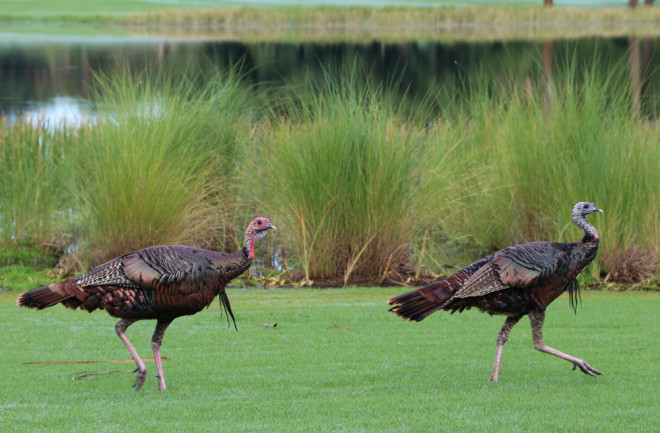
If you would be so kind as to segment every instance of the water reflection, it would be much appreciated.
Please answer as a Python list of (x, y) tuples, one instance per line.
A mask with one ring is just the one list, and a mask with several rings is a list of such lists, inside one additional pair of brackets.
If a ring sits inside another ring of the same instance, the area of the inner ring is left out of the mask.
[[(432, 93), (442, 105), (443, 98), (450, 99), (480, 84), (469, 81), (480, 71), (525, 85), (526, 81), (552, 77), (559, 59), (577, 58), (580, 66), (591, 65), (597, 59), (604, 68), (620, 67), (622, 59), (631, 59), (627, 64), (631, 69), (631, 83), (641, 110), (657, 114), (660, 91), (660, 75), (650, 72), (660, 70), (659, 39), (638, 39), (632, 38), (584, 39), (568, 41), (485, 43), (447, 43), (424, 42), (388, 44), (375, 41), (367, 44), (257, 42), (248, 44), (233, 42), (167, 41), (111, 42), (107, 43), (62, 41), (39, 44), (16, 41), (0, 45), (0, 110), (13, 119), (22, 111), (27, 111), (47, 118), (53, 122), (78, 119), (86, 109), (94, 74), (100, 72), (108, 73), (127, 63), (138, 69), (148, 66), (153, 73), (159, 73), (165, 62), (200, 71), (210, 68), (225, 68), (241, 60), (249, 80), (255, 85), (279, 85), (298, 82), (304, 70), (320, 76), (331, 65), (338, 67), (360, 63), (367, 65), (373, 80), (393, 84), (413, 98), (423, 98)], [(537, 77), (540, 64), (545, 68), (545, 77)]]
[(83, 122), (88, 122), (94, 116), (91, 112), (91, 103), (84, 99), (68, 96), (56, 96), (49, 100), (41, 101), (27, 101), (21, 106), (10, 106), (5, 113), (10, 124), (21, 118), (26, 118), (33, 122), (46, 126), (48, 128), (57, 128), (64, 124), (68, 126), (76, 126)]

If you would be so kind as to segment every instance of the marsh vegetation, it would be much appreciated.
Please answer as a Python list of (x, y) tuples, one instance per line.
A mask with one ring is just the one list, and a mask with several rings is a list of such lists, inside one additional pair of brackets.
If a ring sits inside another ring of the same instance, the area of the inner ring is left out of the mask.
[[(99, 6), (75, 0), (17, 2), (0, 13), (0, 21), (13, 24), (9, 31), (24, 33), (81, 34), (117, 34), (139, 36), (161, 36), (208, 40), (273, 41), (315, 41), (320, 42), (341, 41), (366, 42), (375, 40), (389, 42), (422, 41), (466, 41), (572, 38), (590, 36), (659, 36), (660, 7), (625, 8), (625, 2), (591, 2), (593, 7), (543, 7), (540, 1), (463, 1), (457, 6), (449, 2), (428, 4), (415, 1), (413, 7), (389, 5), (377, 0), (357, 6), (347, 6), (345, 2), (316, 4), (285, 2), (274, 8), (273, 2), (250, 2), (250, 8), (237, 3), (225, 5), (214, 2), (138, 2), (118, 1)], [(44, 23), (58, 24), (44, 27)], [(37, 28), (29, 23), (39, 23)]]
[[(469, 71), (477, 77), (459, 77), (453, 96), (440, 86), (423, 98), (410, 98), (395, 82), (374, 81), (367, 65), (356, 63), (338, 72), (326, 67), (323, 74), (307, 74), (281, 86), (251, 86), (239, 66), (208, 72), (168, 73), (166, 67), (157, 74), (126, 68), (95, 76), (91, 99), (97, 108), (93, 119), (80, 125), (48, 127), (37, 118), (1, 123), (0, 132), (2, 203), (0, 210), (2, 250), (16, 250), (22, 245), (46, 246), (66, 267), (87, 268), (124, 252), (156, 244), (183, 243), (233, 250), (240, 244), (240, 229), (254, 213), (271, 215), (281, 232), (265, 266), (302, 275), (305, 283), (332, 278), (342, 284), (354, 282), (413, 281), (425, 272), (443, 273), (445, 264), (466, 263), (480, 254), (518, 242), (545, 239), (568, 241), (577, 239), (568, 215), (575, 201), (595, 200), (606, 214), (594, 221), (603, 238), (600, 258), (590, 268), (589, 277), (595, 280), (615, 271), (621, 255), (632, 249), (653, 264), (659, 248), (660, 149), (653, 101), (642, 112), (632, 98), (627, 63), (605, 68), (595, 59), (584, 67), (574, 55), (557, 61), (554, 76), (548, 77), (540, 64), (520, 82), (516, 74), (494, 75), (486, 71)], [(648, 270), (636, 280), (651, 277)]]

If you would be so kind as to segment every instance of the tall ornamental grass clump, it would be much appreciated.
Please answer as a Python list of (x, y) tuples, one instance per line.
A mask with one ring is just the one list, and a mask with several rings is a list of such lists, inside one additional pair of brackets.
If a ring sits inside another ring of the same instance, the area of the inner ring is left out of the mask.
[(465, 137), (461, 146), (478, 156), (472, 159), (480, 167), (487, 182), (467, 207), (469, 213), (459, 214), (455, 221), (463, 231), (475, 233), (477, 239), (489, 249), (501, 248), (514, 243), (536, 240), (574, 241), (581, 237), (581, 232), (571, 224), (570, 209), (578, 201), (595, 201), (606, 213), (590, 217), (601, 234), (601, 253), (638, 246), (656, 252), (660, 246), (660, 227), (657, 203), (660, 199), (660, 149), (658, 145), (658, 129), (646, 119), (638, 117), (632, 107), (627, 76), (624, 67), (602, 71), (596, 62), (581, 72), (574, 70), (575, 60), (559, 67), (548, 94), (546, 85), (540, 85), (533, 92), (516, 90), (506, 94), (481, 89), (472, 95), (463, 112), (457, 113), (455, 123)]
[(381, 280), (410, 262), (409, 253), (410, 242), (425, 223), (433, 219), (434, 212), (441, 212), (452, 204), (460, 190), (451, 174), (452, 143), (431, 143), (429, 132), (416, 124), (416, 119), (404, 119), (399, 113), (401, 107), (387, 91), (368, 82), (359, 83), (355, 69), (352, 74), (342, 80), (328, 79), (325, 85), (303, 90), (287, 104), (287, 118), (280, 117), (272, 121), (257, 148), (259, 177), (255, 178), (266, 187), (259, 196), (263, 208), (272, 210), (276, 214), (284, 243), (303, 269), (307, 280), (341, 277), (344, 284), (364, 278)]
[(23, 117), (12, 123), (2, 116), (0, 125), (0, 251), (28, 244), (35, 245), (42, 245), (55, 242), (66, 226), (70, 208), (66, 189), (71, 178), (71, 173), (67, 168), (73, 161), (71, 143), (74, 138), (73, 130), (64, 124), (52, 127), (39, 119)]
[(135, 73), (126, 69), (112, 75), (98, 77), (95, 88), (94, 102), (102, 109), (97, 122), (83, 142), (78, 161), (79, 189), (76, 194), (83, 217), (86, 237), (93, 262), (99, 262), (129, 251), (153, 245), (183, 243), (204, 246), (217, 246), (224, 243), (222, 235), (231, 223), (229, 218), (234, 202), (231, 185), (236, 156), (240, 151), (241, 115), (246, 109), (239, 82), (231, 76), (197, 77), (179, 77), (175, 80), (173, 74), (164, 72), (154, 74), (144, 71)]

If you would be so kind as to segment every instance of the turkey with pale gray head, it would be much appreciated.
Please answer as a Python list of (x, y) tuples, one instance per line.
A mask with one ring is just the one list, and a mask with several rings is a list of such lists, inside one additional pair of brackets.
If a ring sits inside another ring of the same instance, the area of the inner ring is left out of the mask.
[(160, 348), (165, 331), (171, 322), (179, 316), (192, 315), (209, 306), (217, 295), (229, 316), (235, 321), (225, 289), (229, 281), (247, 271), (254, 257), (256, 242), (264, 237), (269, 229), (276, 229), (267, 218), (256, 218), (249, 225), (245, 233), (245, 245), (239, 252), (225, 253), (178, 245), (156, 246), (129, 253), (100, 266), (79, 277), (35, 289), (20, 295), (16, 304), (24, 307), (42, 309), (61, 303), (71, 309), (79, 308), (91, 312), (97, 309), (106, 310), (110, 315), (121, 319), (115, 326), (116, 332), (130, 353), (137, 366), (137, 376), (133, 385), (138, 391), (145, 381), (147, 373), (145, 365), (128, 339), (124, 331), (138, 320), (155, 319), (157, 323), (151, 342), (157, 369), (159, 389), (166, 390)]
[(594, 203), (580, 202), (573, 207), (572, 216), (574, 223), (584, 231), (584, 236), (578, 243), (534, 242), (508, 247), (478, 261), (446, 278), (388, 300), (390, 305), (396, 305), (389, 310), (406, 319), (418, 322), (437, 310), (456, 312), (476, 307), (483, 312), (508, 316), (498, 335), (496, 357), (490, 381), (498, 381), (502, 351), (512, 328), (525, 314), (530, 316), (534, 348), (569, 361), (587, 375), (603, 374), (580, 359), (563, 353), (546, 345), (542, 337), (542, 329), (547, 306), (563, 292), (568, 291), (571, 304), (575, 310), (579, 287), (576, 277), (595, 258), (599, 244), (599, 236), (595, 228), (585, 218), (593, 212), (602, 212)]

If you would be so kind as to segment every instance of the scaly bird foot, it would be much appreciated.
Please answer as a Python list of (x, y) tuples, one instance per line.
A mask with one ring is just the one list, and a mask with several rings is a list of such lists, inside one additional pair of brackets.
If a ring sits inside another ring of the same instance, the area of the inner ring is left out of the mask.
[(602, 375), (602, 373), (591, 366), (582, 360), (580, 359), (576, 359), (578, 360), (573, 363), (573, 370), (575, 370), (578, 366), (582, 372), (591, 376), (594, 376), (594, 373), (598, 375)]
[(156, 388), (159, 390), (166, 390), (166, 386), (164, 381), (159, 374), (155, 376), (157, 378), (159, 382), (159, 386)]
[(146, 379), (147, 375), (147, 369), (139, 370), (141, 369), (137, 368), (132, 372), (136, 372), (138, 373), (134, 383), (133, 386), (136, 390), (136, 391), (140, 390)]

